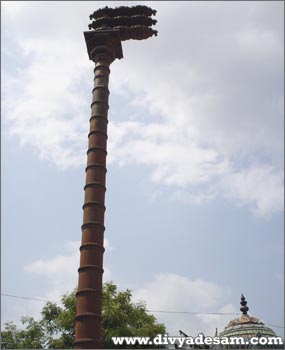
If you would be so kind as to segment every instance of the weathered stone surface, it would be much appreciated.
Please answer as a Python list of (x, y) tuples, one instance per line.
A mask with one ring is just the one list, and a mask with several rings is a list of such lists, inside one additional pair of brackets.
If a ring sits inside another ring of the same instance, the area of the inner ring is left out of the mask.
[(80, 250), (80, 261), (77, 297), (77, 304), (75, 322), (75, 348), (84, 349), (102, 349), (101, 329), (102, 311), (102, 282), (103, 272), (104, 234), (105, 228), (104, 224), (105, 208), (106, 174), (107, 140), (109, 85), (110, 64), (117, 58), (121, 59), (123, 55), (121, 41), (131, 39), (142, 40), (158, 34), (150, 27), (157, 22), (149, 17), (157, 12), (146, 6), (139, 5), (134, 7), (120, 7), (113, 9), (107, 7), (94, 12), (90, 17), (96, 20), (89, 27), (95, 29), (84, 33), (89, 59), (95, 62), (94, 75), (95, 73), (91, 110), (90, 127), (88, 135), (88, 142), (85, 190), (83, 209), (82, 240)]
[(122, 41), (132, 39), (137, 40), (141, 40), (146, 39), (154, 35), (157, 36), (157, 31), (152, 29), (151, 26), (156, 24), (157, 21), (150, 17), (157, 12), (146, 6), (140, 6), (128, 7), (119, 7), (115, 9), (108, 8), (100, 9), (96, 11), (91, 15), (90, 14), (90, 19), (95, 19), (88, 27), (96, 31), (112, 30), (113, 29), (118, 30)]

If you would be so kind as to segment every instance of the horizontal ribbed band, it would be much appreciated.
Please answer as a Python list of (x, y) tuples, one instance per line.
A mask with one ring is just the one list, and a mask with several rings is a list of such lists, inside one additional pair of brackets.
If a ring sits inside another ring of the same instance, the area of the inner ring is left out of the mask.
[(97, 265), (93, 265), (89, 264), (90, 265), (85, 265), (81, 266), (78, 268), (78, 272), (79, 272), (92, 269), (94, 270), (98, 270), (102, 273), (104, 273), (104, 269), (101, 267)]
[(97, 201), (87, 201), (89, 202), (85, 202), (82, 207), (82, 209), (85, 209), (87, 207), (97, 206), (103, 208), (105, 211), (106, 209), (105, 205)]
[[(100, 62), (96, 62), (95, 67), (93, 70), (93, 71), (95, 74), (96, 76), (96, 70), (100, 69), (101, 68), (102, 68), (106, 69), (109, 74), (110, 72), (110, 64), (108, 63), (103, 63), (102, 61)], [(105, 73), (100, 73), (105, 75), (107, 74)]]
[(105, 114), (101, 114), (95, 113), (97, 114), (91, 115), (90, 120), (91, 121), (93, 119), (106, 119), (107, 121), (107, 116)]
[(80, 251), (85, 250), (93, 249), (97, 250), (101, 250), (103, 253), (105, 250), (106, 249), (102, 246), (96, 243), (90, 242), (89, 242), (82, 244), (80, 247)]
[[(75, 349), (77, 344), (78, 346), (82, 345), (84, 343), (90, 344), (91, 343), (95, 343), (93, 342), (100, 344), (101, 342), (101, 340), (97, 338), (81, 338), (74, 341)], [(80, 348), (82, 348), (81, 346)]]
[(91, 221), (83, 223), (83, 225), (81, 227), (82, 231), (83, 230), (87, 228), (99, 226), (105, 230), (105, 226), (101, 223), (97, 221)]
[(96, 313), (87, 312), (85, 313), (77, 314), (75, 317), (76, 320), (84, 318), (93, 318), (102, 319), (102, 316), (101, 315)]
[(109, 90), (107, 86), (103, 85), (96, 85), (92, 90), (92, 92), (93, 94), (96, 89), (102, 89), (107, 90), (107, 91), (109, 95)]
[(102, 291), (97, 290), (99, 289), (89, 288), (83, 288), (81, 289), (76, 292), (76, 296), (92, 293), (94, 294), (98, 294), (102, 296), (103, 295)]
[(105, 148), (98, 146), (94, 146), (96, 147), (90, 147), (87, 151), (87, 156), (88, 154), (88, 153), (93, 152), (100, 151), (106, 154), (107, 156), (107, 152)]
[(109, 82), (109, 75), (104, 74), (100, 73), (99, 73), (97, 74), (96, 74), (93, 80), (94, 80), (94, 82), (95, 84), (95, 80), (98, 78), (101, 79), (99, 78), (104, 78), (108, 81), (106, 82)]
[(94, 164), (87, 165), (87, 167), (85, 169), (86, 172), (91, 169), (101, 168), (101, 169), (105, 170), (105, 173), (107, 173), (107, 169), (104, 165), (97, 163), (92, 163)]
[(87, 183), (84, 187), (84, 190), (86, 190), (86, 188), (93, 187), (100, 187), (104, 189), (106, 192), (106, 188), (105, 185), (99, 182), (89, 182), (91, 183)]
[(107, 139), (108, 138), (107, 133), (106, 131), (102, 130), (93, 130), (89, 132), (88, 135), (88, 139), (89, 137), (89, 136), (95, 134), (99, 133), (104, 135), (106, 138)]
[(101, 104), (105, 104), (108, 109), (109, 107), (109, 105), (107, 101), (103, 100), (96, 100), (92, 102), (90, 106), (92, 109), (93, 105), (103, 103)]
[[(95, 74), (96, 76), (96, 70), (98, 70), (98, 69), (103, 67), (105, 69), (110, 73), (110, 71), (109, 64), (107, 63), (105, 64), (101, 62), (99, 63), (98, 61), (95, 65), (95, 69), (94, 67), (93, 71)], [(105, 74), (104, 75), (105, 77)]]

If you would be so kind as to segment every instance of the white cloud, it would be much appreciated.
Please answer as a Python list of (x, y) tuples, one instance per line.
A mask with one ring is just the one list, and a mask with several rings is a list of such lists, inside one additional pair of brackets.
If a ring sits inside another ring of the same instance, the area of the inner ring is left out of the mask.
[[(65, 254), (55, 256), (48, 260), (37, 260), (24, 267), (24, 270), (30, 273), (37, 275), (41, 278), (44, 278), (48, 280), (49, 286), (44, 296), (40, 298), (50, 300), (59, 301), (62, 295), (70, 292), (76, 287), (78, 280), (78, 273), (76, 272), (79, 266), (80, 253), (79, 253), (80, 241), (68, 241), (65, 245)], [(103, 278), (105, 282), (111, 278), (111, 272), (108, 267), (104, 267)], [(107, 251), (112, 249), (108, 240), (105, 239), (104, 245), (106, 250)]]
[[(80, 256), (79, 251), (80, 241), (67, 241), (64, 246), (63, 253), (45, 260), (39, 259), (23, 267), (24, 271), (35, 276), (41, 284), (44, 280), (48, 285), (43, 293), (39, 295), (24, 295), (24, 296), (42, 300), (44, 301), (27, 300), (23, 303), (23, 299), (9, 299), (5, 302), (2, 317), (2, 324), (12, 320), (17, 326), (21, 328), (22, 324), (20, 321), (22, 316), (34, 317), (36, 319), (40, 319), (40, 313), (44, 305), (47, 300), (60, 303), (61, 298), (64, 294), (69, 293), (76, 288), (78, 281), (78, 275), (77, 270), (79, 266)], [(103, 281), (111, 280), (112, 276), (111, 272), (108, 266), (104, 266)], [(106, 238), (104, 241), (104, 246), (107, 252), (114, 249)]]
[(230, 320), (237, 317), (238, 313), (237, 309), (234, 305), (230, 304), (226, 304), (224, 305), (218, 309), (217, 313), (222, 313), (225, 315), (197, 315), (197, 318), (201, 320), (205, 325), (204, 328), (209, 329), (208, 334), (209, 334), (213, 336), (214, 334), (214, 329), (216, 330), (217, 329), (219, 333), (224, 330), (225, 326), (226, 327)]
[(283, 175), (282, 171), (269, 166), (253, 166), (252, 168), (231, 174), (223, 179), (223, 183), (222, 185), (225, 191), (224, 195), (228, 198), (233, 198), (237, 201), (239, 205), (247, 205), (254, 214), (268, 217), (272, 212), (280, 210), (283, 208), (283, 204), (284, 198), (281, 190), (283, 185)]
[[(138, 290), (134, 291), (134, 300), (145, 300), (149, 310), (157, 311), (161, 310), (168, 311), (175, 311), (205, 313), (216, 312), (236, 314), (237, 310), (232, 304), (225, 302), (229, 299), (230, 293), (229, 289), (212, 282), (199, 279), (193, 280), (186, 277), (174, 274), (161, 274), (155, 278), (155, 280)], [(215, 334), (216, 327), (221, 331), (234, 316), (232, 315), (198, 315), (178, 313), (153, 313), (159, 322), (165, 323), (168, 332), (172, 335), (178, 335), (180, 329), (190, 336), (194, 336), (202, 332), (210, 336)]]
[[(89, 118), (84, 116), (85, 98), (82, 86), (84, 78), (80, 76), (86, 69), (86, 65), (78, 68), (78, 62), (70, 60), (63, 62), (75, 52), (76, 46), (70, 41), (63, 45), (60, 40), (44, 39), (29, 39), (20, 44), (25, 55), (31, 55), (32, 61), (28, 67), (17, 75), (17, 87), (19, 92), (16, 96), (12, 93), (16, 78), (14, 78), (14, 83), (7, 86), (12, 91), (6, 91), (7, 98), (5, 104), (10, 124), (9, 132), (18, 137), (22, 145), (28, 144), (38, 152), (40, 158), (49, 160), (63, 168), (76, 164), (80, 164), (85, 161), (78, 151), (82, 149), (85, 145), (82, 135), (86, 134), (88, 126), (86, 122)], [(81, 74), (77, 75), (78, 70)]]
[(4, 330), (4, 323), (12, 321), (17, 327), (22, 328), (23, 326), (21, 319), (23, 317), (32, 317), (37, 320), (40, 318), (40, 313), (42, 309), (46, 302), (44, 301), (38, 301), (30, 300), (26, 299), (26, 300), (22, 299), (5, 297), (5, 304), (4, 301), (2, 305), (1, 316), (1, 325)]
[(236, 37), (239, 47), (247, 53), (251, 51), (255, 55), (271, 55), (277, 53), (282, 56), (282, 48), (279, 44), (275, 35), (272, 31), (258, 31), (253, 29), (251, 30), (247, 30), (236, 33)]
[(11, 3), (8, 1), (3, 1), (2, 3), (3, 9), (5, 12), (6, 10), (9, 15), (19, 15), (20, 13), (24, 8), (25, 7), (23, 2), (21, 1), (14, 1)]
[(110, 162), (117, 162), (121, 165), (131, 162), (153, 166), (152, 179), (157, 184), (163, 183), (174, 188), (172, 199), (201, 205), (219, 196), (226, 198), (236, 203), (240, 206), (247, 206), (255, 215), (267, 217), (283, 208), (283, 172), (281, 168), (265, 164), (252, 162), (246, 166), (235, 168), (235, 162), (224, 157), (215, 149), (197, 144), (197, 140), (190, 130), (182, 130), (170, 125), (146, 124), (136, 122), (110, 123), (110, 134), (115, 136), (110, 147), (112, 155)]
[[(159, 36), (143, 42), (123, 42), (125, 59), (113, 63), (110, 83), (111, 93), (123, 96), (137, 111), (137, 115), (126, 116), (125, 121), (111, 121), (109, 125), (109, 164), (116, 163), (122, 166), (130, 162), (151, 165), (151, 181), (166, 185), (173, 190), (171, 197), (202, 204), (220, 196), (247, 207), (257, 215), (268, 216), (283, 209), (282, 191), (283, 143), (283, 33), (279, 4), (266, 3), (185, 3), (169, 4), (156, 2)], [(87, 29), (88, 17), (95, 4), (78, 3), (46, 5), (29, 3), (24, 6), (5, 3), (4, 19), (7, 23), (3, 44), (7, 55), (24, 62), (16, 64), (14, 70), (4, 69), (3, 104), (8, 131), (17, 136), (22, 144), (32, 146), (41, 159), (48, 160), (63, 169), (84, 164), (92, 81), (92, 63), (88, 61), (82, 31)], [(137, 120), (139, 115), (156, 117), (152, 122)], [(37, 16), (28, 16), (32, 10), (37, 10)], [(62, 15), (67, 10), (68, 14), (63, 23)]]

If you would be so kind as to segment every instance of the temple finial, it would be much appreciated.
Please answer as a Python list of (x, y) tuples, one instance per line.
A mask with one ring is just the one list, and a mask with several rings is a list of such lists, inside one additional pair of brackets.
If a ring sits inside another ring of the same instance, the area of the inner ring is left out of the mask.
[(243, 315), (247, 315), (247, 311), (250, 309), (247, 307), (247, 300), (246, 302), (245, 298), (243, 294), (241, 294), (241, 303), (240, 301), (241, 306), (240, 311), (241, 311)]

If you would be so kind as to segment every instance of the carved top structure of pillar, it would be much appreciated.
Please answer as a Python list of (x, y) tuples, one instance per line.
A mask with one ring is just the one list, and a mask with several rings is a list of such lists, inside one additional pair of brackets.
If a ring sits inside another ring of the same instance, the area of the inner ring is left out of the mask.
[(150, 17), (156, 14), (156, 11), (147, 6), (139, 5), (138, 6), (128, 7), (122, 6), (115, 8), (106, 7), (102, 9), (99, 9), (90, 15), (90, 19), (95, 19), (88, 27), (93, 30), (84, 33), (85, 39), (90, 60), (96, 61), (96, 56), (101, 52), (109, 53), (113, 60), (117, 58), (121, 59), (123, 56), (121, 41), (133, 39), (134, 40), (141, 40), (146, 39), (154, 35), (157, 36), (157, 31), (150, 27), (158, 22)]
[(97, 61), (98, 55), (106, 54), (110, 56), (110, 63), (117, 58), (119, 59), (123, 58), (122, 46), (120, 36), (118, 30), (114, 30), (110, 30), (98, 31), (94, 31), (84, 32), (84, 36), (86, 42), (89, 59), (95, 62)]

